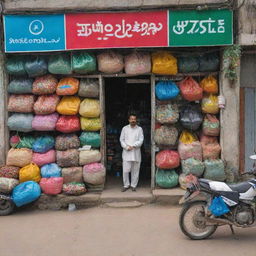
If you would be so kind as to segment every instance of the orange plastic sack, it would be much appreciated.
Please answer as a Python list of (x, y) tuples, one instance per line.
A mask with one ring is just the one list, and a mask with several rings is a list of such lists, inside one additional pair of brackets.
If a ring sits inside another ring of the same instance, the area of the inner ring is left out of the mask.
[(40, 172), (40, 168), (35, 164), (34, 163), (30, 163), (30, 164), (20, 169), (19, 176), (19, 180), (22, 184), (22, 182), (31, 181), (39, 182), (41, 178)]
[(210, 75), (210, 76), (204, 78), (200, 83), (200, 85), (204, 92), (216, 94), (218, 93), (218, 85), (217, 81), (214, 77)]
[(57, 86), (57, 90), (56, 91), (57, 95), (73, 95), (77, 93), (79, 88), (79, 80), (75, 78), (69, 77), (71, 78), (64, 78), (60, 80)]
[(183, 98), (189, 101), (197, 101), (202, 99), (203, 95), (203, 90), (195, 80), (191, 77), (187, 77), (179, 83), (180, 88), (181, 92)]
[(166, 51), (159, 51), (152, 54), (152, 64), (153, 62), (152, 72), (156, 74), (171, 75), (176, 75), (178, 71), (177, 62), (177, 60), (170, 52)]
[(217, 114), (219, 111), (218, 101), (218, 97), (214, 95), (210, 94), (209, 96), (205, 96), (202, 101), (202, 111), (205, 113), (213, 114)]
[(80, 104), (81, 101), (79, 97), (73, 96), (64, 96), (61, 100), (57, 107), (57, 111), (59, 114), (66, 115), (75, 115), (77, 114), (79, 110)]

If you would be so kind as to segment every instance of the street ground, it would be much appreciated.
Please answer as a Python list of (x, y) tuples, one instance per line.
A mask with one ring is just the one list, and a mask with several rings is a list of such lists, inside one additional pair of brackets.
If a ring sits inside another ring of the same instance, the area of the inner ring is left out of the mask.
[(60, 211), (33, 211), (26, 209), (21, 209), (12, 215), (4, 217), (0, 217), (0, 256), (81, 256), (87, 255), (92, 256), (175, 256), (195, 255), (212, 256), (220, 255), (245, 256), (256, 256), (256, 228), (242, 229), (235, 229), (236, 235), (232, 237), (229, 227), (220, 227), (211, 239), (200, 241), (193, 241), (186, 238), (181, 232), (178, 225), (179, 207), (155, 205), (148, 205), (137, 208), (127, 208), (121, 209), (97, 207), (78, 210), (71, 212), (66, 210)]

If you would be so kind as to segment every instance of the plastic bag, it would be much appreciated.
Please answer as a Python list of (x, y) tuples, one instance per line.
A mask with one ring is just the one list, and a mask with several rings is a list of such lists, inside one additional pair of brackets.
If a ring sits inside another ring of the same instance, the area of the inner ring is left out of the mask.
[(5, 166), (0, 167), (0, 177), (10, 178), (17, 179), (19, 178), (19, 173), (20, 167), (12, 166), (5, 165)]
[(101, 122), (100, 118), (89, 118), (81, 117), (81, 129), (87, 131), (99, 131), (101, 128)]
[(37, 138), (36, 139), (32, 147), (33, 151), (39, 153), (44, 153), (50, 150), (50, 149), (54, 148), (55, 142), (55, 140), (53, 136), (45, 135)]
[(214, 143), (218, 143), (218, 139), (217, 137), (209, 136), (208, 136), (201, 134), (200, 139), (201, 144), (207, 145), (208, 144)]
[(29, 77), (33, 77), (45, 75), (47, 73), (48, 69), (47, 61), (45, 57), (46, 56), (30, 56), (28, 60), (25, 63), (25, 69)]
[(176, 127), (172, 126), (162, 125), (161, 127), (155, 130), (154, 141), (155, 139), (156, 144), (161, 145), (175, 145), (177, 141), (178, 135), (178, 131)]
[(158, 105), (156, 108), (156, 119), (159, 123), (164, 124), (172, 124), (177, 122), (179, 118), (179, 113), (178, 106), (175, 104), (168, 104), (164, 105)]
[(36, 115), (33, 120), (32, 122), (32, 126), (34, 130), (41, 131), (51, 131), (55, 130), (59, 116), (57, 113), (52, 113), (54, 114), (44, 115)]
[(25, 78), (16, 78), (10, 82), (8, 86), (8, 93), (17, 94), (27, 94), (32, 93), (32, 91), (33, 79)]
[(99, 150), (83, 150), (79, 152), (79, 165), (84, 165), (96, 162), (99, 162), (101, 159), (101, 154)]
[(172, 188), (178, 185), (178, 180), (179, 176), (178, 175), (174, 170), (163, 170), (159, 169), (161, 170), (157, 170), (156, 175), (156, 183), (159, 187), (164, 188)]
[(79, 96), (89, 98), (98, 98), (99, 96), (99, 84), (98, 79), (81, 79), (80, 82), (78, 94)]
[(72, 55), (72, 68), (75, 73), (84, 74), (95, 72), (97, 68), (95, 56), (91, 53), (85, 52), (77, 52)]
[(178, 167), (180, 164), (180, 159), (179, 155), (177, 151), (169, 150), (162, 150), (156, 154), (156, 166), (161, 169), (170, 169)]
[(20, 169), (19, 174), (19, 180), (22, 184), (22, 182), (31, 181), (39, 182), (41, 178), (40, 171), (39, 167), (35, 164), (33, 163), (29, 163), (31, 164), (27, 165)]
[(97, 56), (98, 65), (98, 69), (100, 72), (107, 73), (118, 73), (122, 71), (124, 67), (123, 55), (122, 57), (122, 55), (112, 51), (108, 51), (102, 53)]
[(79, 114), (84, 117), (91, 118), (96, 118), (100, 116), (100, 104), (99, 100), (95, 99), (89, 99), (87, 98), (82, 101), (80, 105)]
[(61, 132), (64, 133), (70, 133), (78, 131), (80, 131), (80, 122), (79, 117), (75, 116), (60, 116), (56, 124), (56, 130)]
[(25, 132), (30, 132), (33, 130), (32, 126), (32, 122), (34, 117), (33, 114), (28, 114), (16, 113), (12, 115), (8, 118), (8, 122), (7, 124), (10, 130), (14, 131)]
[(57, 107), (57, 110), (59, 114), (66, 115), (75, 115), (77, 114), (79, 110), (80, 104), (81, 101), (79, 97), (73, 96), (64, 96), (61, 100)]
[(196, 177), (193, 175), (192, 174), (186, 175), (183, 173), (179, 175), (179, 183), (181, 188), (185, 190), (186, 190), (189, 184), (192, 183), (196, 183), (197, 181), (197, 177)]
[(227, 213), (231, 210), (229, 208), (224, 201), (221, 196), (217, 196), (219, 197), (214, 197), (211, 203), (211, 204), (208, 209), (210, 210), (213, 215), (218, 217)]
[(156, 86), (155, 91), (156, 95), (159, 100), (169, 100), (174, 98), (177, 97), (180, 91), (178, 87), (174, 82), (170, 81), (161, 81), (156, 84)]
[(216, 79), (215, 77), (214, 79), (214, 77), (210, 75), (211, 76), (206, 77), (200, 82), (200, 86), (202, 87), (204, 92), (216, 94), (218, 93), (218, 83)]
[(9, 98), (9, 100), (7, 110), (10, 112), (26, 113), (30, 113), (33, 112), (34, 100), (34, 96), (32, 95), (11, 95)]
[(68, 168), (63, 168), (62, 171), (62, 176), (64, 180), (64, 183), (76, 182), (81, 183), (83, 182), (83, 171), (82, 167), (70, 167)]
[(47, 74), (49, 75), (46, 75), (36, 78), (34, 82), (33, 83), (33, 94), (38, 95), (52, 94), (55, 93), (57, 87), (58, 81), (53, 75)]
[(217, 114), (219, 111), (218, 101), (218, 97), (214, 95), (210, 94), (209, 96), (204, 96), (204, 98), (202, 100), (202, 111), (205, 113), (213, 114)]
[(22, 136), (24, 137), (20, 138), (20, 140), (16, 147), (17, 148), (27, 148), (32, 149), (32, 147), (35, 141), (35, 137), (33, 136)]
[(39, 96), (37, 100), (34, 105), (34, 112), (38, 115), (46, 115), (54, 113), (56, 110), (56, 108), (60, 100), (60, 98), (58, 95), (54, 94), (52, 95), (47, 95)]
[(105, 183), (106, 171), (105, 167), (100, 163), (90, 163), (92, 164), (88, 164), (83, 167), (83, 178), (85, 183), (88, 183), (94, 185), (100, 185)]
[(135, 75), (151, 73), (151, 57), (149, 53), (141, 52), (134, 52), (126, 56), (125, 57), (125, 73), (128, 74)]
[(6, 163), (7, 165), (12, 166), (23, 167), (31, 163), (32, 159), (32, 150), (24, 148), (20, 149), (13, 149), (13, 148), (8, 151)]
[(185, 73), (198, 72), (199, 68), (199, 58), (195, 56), (182, 56), (178, 58), (178, 69), (180, 73)]
[(190, 101), (197, 101), (202, 99), (203, 95), (203, 90), (195, 80), (191, 77), (187, 77), (179, 83), (180, 88), (182, 97), (187, 100)]
[(26, 75), (25, 65), (25, 61), (24, 56), (12, 56), (8, 58), (6, 62), (6, 70), (8, 74), (16, 76), (21, 76)]
[(74, 183), (76, 182), (72, 183), (63, 184), (63, 186), (62, 190), (64, 194), (71, 195), (81, 195), (85, 193), (86, 193), (87, 189), (86, 191), (85, 184), (81, 183)]
[(52, 195), (56, 195), (61, 193), (62, 192), (63, 182), (63, 178), (61, 177), (53, 177), (49, 178), (42, 178), (40, 182), (40, 186), (44, 194)]
[(82, 146), (87, 145), (89, 145), (95, 148), (99, 148), (101, 144), (101, 137), (99, 133), (95, 132), (82, 132), (82, 133), (79, 138), (80, 140), (80, 142)]
[(206, 72), (217, 71), (219, 70), (219, 66), (220, 60), (219, 62), (219, 57), (218, 53), (212, 53), (208, 54), (205, 54), (201, 56), (200, 55), (199, 62), (199, 71)]
[(28, 181), (23, 183), (22, 183), (17, 186), (13, 189), (12, 196), (12, 198), (16, 206), (19, 207), (23, 205), (27, 204), (36, 200), (40, 197), (41, 193), (41, 191), (40, 187), (36, 182), (32, 181)]
[(194, 142), (187, 144), (180, 142), (179, 141), (178, 150), (181, 160), (185, 160), (189, 158), (194, 158), (199, 160), (202, 161), (202, 147), (200, 142), (198, 141), (194, 141)]
[(68, 149), (70, 150), (62, 151), (57, 151), (57, 155), (56, 153), (57, 159), (57, 164), (61, 167), (66, 167), (79, 166), (79, 151), (76, 149)]
[(10, 178), (0, 177), (0, 193), (5, 193), (9, 194), (14, 188), (15, 187), (19, 184), (19, 181), (16, 179)]
[(220, 133), (220, 124), (218, 119), (213, 115), (207, 114), (204, 119), (203, 126), (203, 133), (204, 135), (213, 136), (218, 136)]
[(193, 142), (197, 141), (197, 137), (194, 134), (187, 131), (183, 131), (180, 136), (179, 141), (185, 144), (191, 144)]
[(70, 77), (68, 78), (62, 78), (59, 82), (57, 86), (57, 87), (56, 91), (57, 95), (73, 95), (77, 93), (79, 88), (79, 80), (75, 78)]
[(43, 178), (60, 177), (61, 177), (61, 168), (55, 163), (49, 163), (51, 164), (46, 164), (41, 167), (41, 175)]
[(56, 137), (55, 147), (57, 149), (55, 150), (64, 151), (69, 149), (78, 148), (80, 147), (80, 141), (77, 135), (75, 134), (63, 134)]
[(205, 167), (203, 162), (197, 159), (193, 158), (189, 158), (185, 160), (182, 160), (182, 172), (186, 175), (190, 174), (194, 175), (198, 177), (201, 177), (204, 171)]
[(203, 120), (203, 116), (199, 107), (200, 106), (194, 105), (188, 105), (183, 108), (180, 114), (180, 120), (183, 127), (187, 129), (193, 130), (197, 130), (200, 126)]
[(221, 148), (219, 144), (219, 143), (216, 142), (214, 143), (205, 144), (201, 143), (203, 151), (203, 158), (204, 160), (209, 159), (213, 160), (214, 159), (219, 159), (220, 154), (221, 150)]
[(44, 153), (35, 153), (35, 152), (33, 153), (32, 162), (39, 166), (40, 167), (44, 165), (56, 162), (56, 154), (55, 150), (50, 150)]
[(70, 74), (72, 73), (71, 62), (70, 54), (68, 53), (60, 53), (56, 55), (50, 55), (49, 61), (48, 64), (48, 71), (53, 74)]
[(227, 178), (226, 177), (224, 169), (224, 164), (222, 160), (220, 159), (216, 160), (206, 160), (204, 161), (205, 167), (204, 178), (206, 179), (218, 181), (223, 181)]
[(152, 61), (153, 65), (152, 69), (152, 73), (166, 75), (176, 75), (178, 71), (177, 62), (177, 60), (170, 52), (166, 51), (157, 51), (159, 52), (154, 52), (152, 55)]

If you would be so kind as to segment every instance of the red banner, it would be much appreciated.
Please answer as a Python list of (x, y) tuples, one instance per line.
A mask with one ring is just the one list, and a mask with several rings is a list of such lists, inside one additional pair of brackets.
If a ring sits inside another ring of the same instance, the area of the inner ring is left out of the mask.
[(66, 49), (83, 49), (106, 48), (138, 47), (161, 47), (168, 46), (168, 17), (167, 11), (152, 11), (148, 12), (138, 12), (104, 13), (71, 14), (65, 14), (66, 24)]

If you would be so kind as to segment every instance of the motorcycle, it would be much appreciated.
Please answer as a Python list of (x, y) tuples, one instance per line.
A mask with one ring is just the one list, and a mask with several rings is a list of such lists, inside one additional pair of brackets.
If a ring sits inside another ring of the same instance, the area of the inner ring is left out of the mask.
[[(188, 185), (186, 193), (181, 199), (179, 203), (183, 205), (179, 218), (179, 224), (182, 232), (191, 239), (196, 240), (206, 239), (212, 235), (219, 226), (229, 225), (233, 235), (234, 233), (233, 226), (244, 228), (255, 226), (256, 214), (256, 178), (249, 179), (251, 180), (233, 185), (229, 185), (224, 182), (213, 181), (205, 179), (198, 179)], [(253, 169), (241, 175), (247, 174), (256, 176), (256, 166), (254, 162)], [(256, 155), (252, 155), (249, 159), (256, 160)]]

